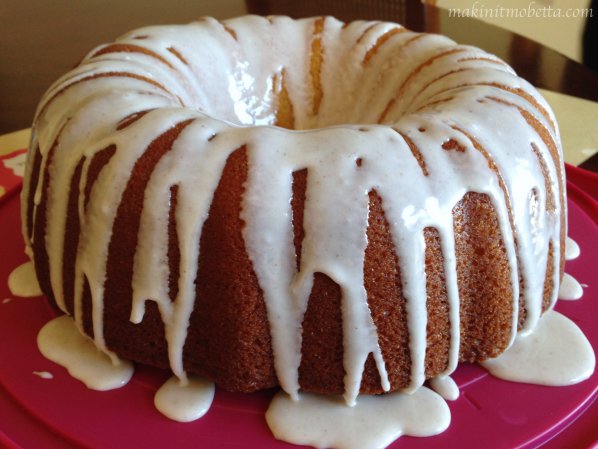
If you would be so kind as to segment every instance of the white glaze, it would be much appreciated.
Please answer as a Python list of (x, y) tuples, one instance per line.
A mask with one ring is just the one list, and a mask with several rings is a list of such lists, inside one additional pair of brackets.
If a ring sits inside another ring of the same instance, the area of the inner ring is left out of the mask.
[(572, 239), (568, 236), (567, 235), (566, 241), (566, 245), (565, 256), (566, 260), (573, 260), (579, 257), (580, 253), (580, 248), (578, 244)]
[(14, 296), (25, 297), (33, 297), (40, 296), (42, 293), (36, 277), (35, 270), (33, 263), (31, 261), (23, 264), (14, 269), (9, 275), (8, 280), (8, 285), (9, 289)]
[(191, 377), (183, 384), (178, 378), (173, 376), (159, 388), (154, 397), (154, 403), (157, 409), (165, 416), (176, 421), (183, 422), (188, 422), (196, 420), (202, 417), (210, 408), (215, 392), (215, 387), (213, 383), (206, 380), (195, 377)]
[(505, 352), (498, 357), (481, 363), (492, 375), (507, 380), (553, 386), (562, 386), (574, 384), (585, 380), (593, 373), (595, 366), (595, 357), (594, 352), (588, 340), (576, 324), (568, 318), (555, 311), (549, 311), (545, 315), (534, 332), (526, 336), (519, 335), (513, 345)]
[[(381, 47), (368, 65), (363, 59), (382, 34), (398, 25), (356, 22), (346, 27), (334, 19), (326, 18), (321, 39), (325, 49), (320, 81), (324, 93), (318, 113), (313, 115), (313, 99), (309, 79), (309, 58), (314, 20), (247, 17), (225, 22), (235, 39), (221, 23), (209, 18), (184, 26), (147, 27), (124, 35), (118, 42), (144, 47), (167, 61), (171, 67), (146, 54), (132, 52), (90, 53), (79, 66), (53, 85), (39, 105), (30, 152), (39, 144), (43, 167), (34, 197), (39, 205), (46, 175), (50, 181), (45, 201), (53, 216), (45, 231), (52, 289), (58, 305), (66, 311), (63, 292), (62, 261), (68, 193), (75, 166), (84, 159), (80, 186), (84, 186), (92, 155), (114, 143), (118, 149), (93, 186), (86, 210), (79, 194), (81, 234), (76, 260), (74, 317), (81, 328), (83, 276), (89, 280), (92, 298), (94, 340), (108, 354), (103, 333), (103, 309), (107, 254), (118, 204), (134, 165), (153, 139), (184, 120), (192, 120), (156, 167), (146, 190), (134, 266), (131, 322), (142, 321), (147, 300), (157, 302), (165, 327), (171, 369), (184, 381), (182, 352), (193, 305), (201, 230), (228, 155), (245, 144), (250, 165), (242, 209), (244, 240), (267, 305), (277, 377), (285, 391), (297, 398), (302, 323), (315, 272), (325, 273), (341, 286), (344, 336), (345, 399), (350, 405), (356, 401), (365, 360), (373, 353), (384, 390), (391, 388), (362, 282), (369, 192), (374, 189), (381, 197), (399, 261), (407, 312), (412, 366), (409, 392), (423, 385), (426, 338), (425, 227), (436, 227), (441, 238), (451, 323), (448, 374), (457, 367), (459, 348), (459, 308), (452, 210), (467, 191), (486, 193), (494, 204), (509, 261), (513, 295), (511, 342), (516, 338), (520, 272), (525, 288), (522, 293), (527, 313), (523, 330), (530, 332), (540, 319), (549, 242), (554, 249), (551, 305), (556, 301), (562, 216), (565, 212), (561, 145), (553, 114), (543, 98), (504, 63), (476, 48), (456, 45), (443, 36), (399, 32)], [(172, 302), (168, 296), (167, 227), (169, 188), (178, 184), (177, 227), (181, 258), (178, 296)], [(290, 207), (292, 172), (308, 168), (301, 265), (297, 271), (293, 245)], [(310, 132), (288, 131), (273, 127), (276, 117), (272, 80), (287, 67), (286, 87), (292, 103), (296, 129)], [(118, 122), (129, 114), (149, 109), (156, 109), (121, 131), (114, 131)], [(85, 78), (115, 72), (158, 80), (164, 88), (131, 76)], [(416, 145), (429, 175), (425, 175), (403, 135)], [(465, 151), (445, 151), (442, 146), (449, 138), (457, 141)], [(549, 137), (544, 141), (523, 115), (529, 114)], [(29, 182), (24, 183), (22, 214), (25, 222)], [(175, 48), (188, 61), (186, 65), (166, 49)], [(56, 141), (54, 162), (46, 167), (49, 151)], [(560, 154), (556, 167), (548, 147)], [(556, 203), (555, 211), (546, 208), (549, 197)], [(28, 255), (32, 243), (24, 226)], [(524, 98), (507, 89), (521, 89)]]
[(565, 272), (559, 288), (558, 297), (559, 300), (576, 300), (580, 299), (583, 295), (583, 289), (581, 285), (577, 280), (567, 273)]
[(277, 439), (297, 444), (313, 446), (317, 448), (354, 449), (372, 449), (385, 447), (402, 435), (427, 436), (435, 435), (445, 430), (450, 423), (450, 411), (445, 401), (438, 395), (425, 387), (421, 387), (415, 392), (411, 394), (397, 392), (379, 396), (359, 396), (354, 407), (347, 407), (341, 397), (316, 395), (301, 393), (297, 401), (292, 400), (286, 393), (280, 391), (273, 399), (266, 414), (266, 419), (270, 428)]
[(33, 374), (41, 378), (46, 380), (53, 379), (53, 377), (54, 377), (52, 373), (45, 371), (33, 371)]
[(453, 379), (449, 376), (439, 376), (441, 377), (436, 377), (430, 380), (429, 383), (430, 388), (437, 393), (446, 400), (455, 401), (459, 396), (459, 389), (457, 385)]
[(45, 357), (66, 368), (71, 375), (85, 384), (88, 388), (101, 391), (109, 390), (122, 387), (130, 380), (134, 370), (132, 363), (125, 361), (120, 361), (116, 364), (104, 353), (98, 350), (91, 339), (81, 334), (70, 317), (66, 316), (60, 316), (48, 322), (40, 331), (37, 338), (38, 348)]
[(13, 172), (14, 176), (21, 177), (21, 179), (24, 175), (27, 155), (23, 152), (22, 152), (12, 157), (7, 159), (3, 159), (2, 162), (5, 167)]

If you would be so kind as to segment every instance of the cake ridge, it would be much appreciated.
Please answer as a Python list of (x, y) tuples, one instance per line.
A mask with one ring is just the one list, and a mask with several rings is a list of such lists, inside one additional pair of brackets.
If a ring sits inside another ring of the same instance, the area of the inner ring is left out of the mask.
[[(91, 52), (77, 69), (50, 88), (36, 114), (23, 198), (24, 237), (34, 257), (44, 292), (85, 331), (91, 325), (97, 345), (116, 359), (119, 352), (134, 353), (136, 349), (116, 347), (128, 338), (118, 334), (120, 328), (137, 329), (133, 342), (149, 336), (157, 325), (165, 337), (155, 363), (167, 358), (172, 371), (184, 381), (188, 367), (207, 372), (185, 343), (196, 330), (190, 324), (200, 293), (201, 241), (213, 198), (232, 158), (238, 171), (246, 170), (241, 204), (230, 208), (242, 221), (243, 250), (258, 285), (250, 296), (263, 296), (269, 329), (272, 360), (255, 360), (255, 380), (230, 388), (255, 389), (270, 387), (270, 363), (282, 388), (295, 397), (301, 388), (302, 331), (314, 285), (324, 277), (337, 286), (341, 303), (344, 393), (351, 404), (367, 383), (370, 394), (400, 389), (415, 390), (430, 376), (451, 374), (460, 359), (487, 356), (489, 342), (471, 348), (461, 309), (464, 262), (458, 249), (479, 250), (480, 244), (458, 240), (455, 227), (470, 229), (469, 214), (488, 217), (493, 253), (478, 255), (486, 267), (495, 262), (507, 282), (496, 289), (508, 297), (488, 300), (508, 304), (510, 327), (486, 339), (497, 341), (495, 353), (514, 340), (519, 322), (520, 295), (525, 313), (524, 332), (533, 329), (544, 309), (544, 292), (551, 281), (549, 308), (554, 304), (561, 270), (566, 208), (560, 142), (554, 114), (532, 87), (519, 80), (506, 65), (485, 62), (486, 53), (439, 37), (415, 33), (381, 23), (345, 27), (333, 18), (292, 19), (252, 17), (221, 22), (206, 20), (191, 25), (147, 27)], [(378, 328), (369, 305), (365, 268), (372, 207), (380, 209), (400, 267), (400, 282), (408, 333), (408, 383), (399, 385), (388, 369), (398, 361), (385, 359)], [(428, 334), (430, 286), (426, 277), (430, 246), (441, 260), (446, 310), (438, 312), (448, 323), (446, 364), (433, 360), (440, 372), (426, 373), (432, 363)], [(293, 186), (298, 175), (305, 178), (302, 236), (298, 252)], [(72, 307), (64, 286), (72, 267), (63, 264), (66, 245), (75, 245)], [(357, 67), (336, 89), (335, 68)], [(200, 63), (219, 52), (212, 74)], [(128, 51), (137, 32), (146, 37), (136, 51)], [(272, 43), (271, 54), (261, 55), (256, 43)], [(446, 151), (442, 146), (453, 139), (460, 151)], [(305, 39), (291, 48), (286, 45), (298, 35)], [(151, 68), (148, 57), (168, 62)], [(221, 99), (210, 91), (228, 91), (231, 96)], [(412, 59), (402, 66), (394, 59), (400, 55)], [(96, 156), (112, 153), (100, 167)], [(68, 232), (76, 229), (78, 241), (69, 241)], [(82, 311), (91, 300), (91, 317)], [(61, 218), (48, 220), (46, 210)], [(283, 121), (295, 130), (278, 127)]]

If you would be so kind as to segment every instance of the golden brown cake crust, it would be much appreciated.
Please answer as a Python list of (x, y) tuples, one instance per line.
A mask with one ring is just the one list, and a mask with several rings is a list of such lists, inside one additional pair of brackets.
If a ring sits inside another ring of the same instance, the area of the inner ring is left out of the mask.
[[(246, 149), (240, 148), (229, 157), (202, 233), (199, 269), (196, 283), (198, 299), (191, 317), (188, 337), (184, 351), (185, 368), (191, 373), (209, 377), (225, 389), (248, 392), (277, 386), (263, 295), (243, 243), (240, 211), (247, 171)], [(503, 351), (509, 341), (512, 311), (509, 268), (495, 212), (488, 198), (480, 194), (468, 193), (454, 209), (459, 289), (461, 296), (461, 361), (480, 361)], [(407, 387), (410, 379), (410, 359), (405, 299), (402, 295), (400, 269), (380, 199), (374, 190), (370, 195), (370, 212), (364, 274), (367, 294), (393, 390)], [(140, 214), (139, 210), (130, 213), (120, 213), (114, 228), (113, 245), (109, 257), (110, 265), (105, 298), (105, 333), (109, 348), (126, 358), (143, 363), (168, 368), (168, 359), (163, 325), (156, 303), (148, 300), (142, 324), (134, 324), (129, 321), (129, 302), (121, 300), (131, 296), (132, 249), (137, 245), (135, 227)], [(302, 360), (299, 373), (301, 387), (306, 391), (341, 394), (344, 388), (343, 346), (340, 287), (325, 275), (317, 272), (303, 324)], [(426, 378), (435, 377), (446, 369), (448, 361), (449, 322), (442, 254), (437, 231), (428, 227), (424, 234), (426, 242), (427, 324)], [(296, 248), (300, 264), (300, 243), (304, 232), (301, 224), (308, 170), (303, 170), (294, 177), (293, 213)], [(361, 389), (362, 393), (383, 393), (379, 376), (371, 356), (366, 363)], [(181, 124), (155, 141), (156, 151), (165, 152), (185, 124)], [(92, 335), (90, 310), (84, 313), (84, 327)], [(176, 240), (175, 226), (169, 226), (169, 240), (174, 247)], [(178, 270), (178, 260), (174, 256), (169, 264), (171, 272)], [(67, 232), (76, 236), (78, 231), (74, 222)], [(139, 164), (138, 173), (152, 169)], [(122, 204), (134, 205), (138, 203), (124, 198)], [(88, 289), (83, 303), (90, 302)]]
[[(273, 336), (266, 295), (246, 240), (243, 210), (251, 173), (251, 144), (244, 141), (230, 149), (200, 233), (196, 275), (193, 282), (195, 297), (182, 350), (184, 371), (210, 378), (224, 389), (249, 392), (278, 386)], [(507, 212), (496, 210), (496, 198), (484, 192), (464, 190), (451, 205), (454, 249), (460, 339), (457, 352), (459, 361), (475, 362), (499, 355), (509, 345), (516, 325), (523, 328), (528, 314), (524, 298), (525, 280), (518, 261), (509, 260), (509, 239), (503, 236), (502, 219), (513, 232), (513, 248), (518, 244), (509, 189), (497, 164), (478, 136), (452, 122), (441, 124), (448, 136), (434, 151), (469, 156), (476, 153), (483, 169), (496, 178), (497, 190)], [(191, 128), (201, 119), (195, 116), (172, 121), (172, 125), (154, 134), (135, 162), (119, 202), (108, 244), (101, 326), (106, 347), (121, 357), (163, 368), (172, 367), (163, 312), (154, 298), (146, 298), (140, 323), (131, 322), (134, 275), (146, 190), (161, 161), (166, 158), (187, 128)], [(77, 290), (80, 286), (81, 327), (89, 336), (94, 337), (94, 288), (84, 273), (78, 288), (77, 259), (83, 241), (90, 237), (82, 232), (84, 217), (97, 181), (123, 149), (112, 140), (91, 154), (79, 154), (69, 179), (61, 263), (62, 292), (53, 290), (47, 235), (52, 216), (51, 183), (63, 137), (62, 131), (72, 124), (68, 116), (46, 147), (32, 146), (28, 190), (23, 197), (26, 240), (31, 240), (35, 266), (42, 290), (59, 309), (77, 316)], [(408, 261), (398, 255), (403, 242), (393, 240), (393, 225), (385, 207), (389, 198), (373, 187), (367, 194), (367, 241), (363, 263), (363, 287), (392, 391), (410, 387), (413, 377), (410, 319), (405, 270)], [(322, 270), (313, 272), (313, 283), (302, 319), (298, 381), (304, 391), (341, 395), (346, 389), (346, 338), (343, 322), (343, 287)], [(544, 199), (538, 190), (530, 192), (530, 202), (545, 201), (549, 213), (560, 212), (560, 248), (564, 248), (566, 226), (560, 157), (551, 113), (525, 90), (494, 82), (478, 82), (499, 96), (486, 96), (475, 101), (509, 109), (535, 133), (530, 149), (543, 176)], [(425, 242), (425, 355), (423, 362), (426, 380), (445, 373), (450, 367), (451, 338), (450, 265), (440, 228), (427, 226), (410, 237)], [(398, 138), (426, 183), (436, 170), (417, 139), (429, 132), (428, 125), (413, 126), (413, 134), (394, 126), (392, 119), (413, 79), (446, 57), (500, 67), (507, 74), (504, 63), (493, 58), (460, 55), (472, 49), (440, 46), (413, 66), (413, 71), (394, 87), (396, 96), (384, 100), (374, 114), (394, 138)], [(307, 114), (311, 120), (327, 106), (325, 42), (326, 17), (313, 20), (306, 58)], [(168, 203), (167, 238), (168, 298), (173, 305), (179, 296), (182, 261), (180, 231), (182, 186), (174, 182), (162, 193)], [(168, 83), (135, 73), (107, 71), (70, 77), (49, 93), (38, 114), (42, 117), (71, 90), (116, 78), (144, 85), (181, 104), (183, 100), (169, 90)], [(269, 79), (274, 110), (271, 124), (292, 130), (305, 120), (293, 92), (294, 73), (286, 66)], [(297, 273), (306, 262), (303, 256), (308, 182), (315, 172), (308, 167), (292, 172), (291, 221)], [(193, 65), (187, 53), (169, 46), (166, 55), (137, 44), (114, 43), (89, 54), (91, 60), (122, 53), (148, 58), (172, 71), (179, 62), (188, 69)], [(403, 39), (395, 46), (398, 54), (428, 37), (395, 26), (378, 33), (359, 61), (364, 70), (370, 69), (396, 39)], [(558, 252), (556, 241), (549, 241), (541, 305), (542, 312), (548, 309), (555, 294), (556, 260), (562, 277), (565, 251)], [(373, 351), (369, 353), (363, 367), (360, 391), (371, 395), (385, 392)], [(113, 132), (125, 132), (154, 116), (159, 107), (149, 107), (118, 115)], [(430, 102), (414, 110), (414, 116), (428, 105), (428, 114), (451, 102), (459, 93), (438, 91)], [(450, 69), (445, 74), (430, 78), (417, 89), (412, 89), (413, 101), (431, 85), (472, 68)], [(356, 48), (380, 27), (377, 23), (364, 28), (355, 44)], [(227, 39), (239, 40), (240, 36), (234, 29), (224, 26)], [(217, 143), (228, 130), (212, 134), (206, 141)], [(518, 104), (520, 100), (539, 113), (535, 116)], [(359, 157), (354, 160), (357, 168), (369, 162)], [(459, 84), (450, 88), (457, 91), (467, 86)], [(519, 303), (512, 303), (518, 287)], [(366, 134), (367, 126), (354, 130)], [(408, 197), (412, 192), (394, 192)]]

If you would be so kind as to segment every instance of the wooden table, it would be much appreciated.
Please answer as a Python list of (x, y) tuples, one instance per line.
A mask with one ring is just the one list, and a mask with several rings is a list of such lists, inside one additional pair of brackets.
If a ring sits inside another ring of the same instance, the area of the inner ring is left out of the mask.
[(38, 101), (50, 84), (74, 65), (91, 49), (101, 43), (109, 41), (129, 30), (143, 25), (167, 23), (184, 23), (205, 15), (211, 15), (221, 19), (251, 12), (263, 14), (273, 13), (300, 16), (331, 14), (345, 20), (358, 18), (400, 21), (415, 30), (443, 33), (461, 43), (475, 45), (499, 56), (513, 67), (519, 74), (538, 87), (598, 102), (598, 74), (546, 47), (513, 33), (471, 18), (451, 18), (447, 11), (428, 5), (423, 6), (419, 0), (280, 0), (179, 0), (175, 2), (165, 2), (161, 0), (147, 0), (142, 4), (132, 0), (112, 0), (77, 2), (58, 0), (37, 3), (34, 12), (29, 3), (16, 0), (4, 0), (0, 6), (0, 17), (4, 18), (0, 33), (0, 135), (29, 127)]

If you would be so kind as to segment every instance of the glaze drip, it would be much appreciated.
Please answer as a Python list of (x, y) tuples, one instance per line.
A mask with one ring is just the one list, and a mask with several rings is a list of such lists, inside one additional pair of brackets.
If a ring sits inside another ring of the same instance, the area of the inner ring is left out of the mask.
[(104, 353), (99, 351), (91, 339), (79, 332), (74, 323), (68, 316), (60, 316), (50, 321), (40, 330), (37, 340), (39, 350), (46, 358), (66, 368), (71, 376), (83, 382), (88, 388), (100, 391), (104, 391), (122, 387), (127, 384), (134, 372), (133, 363), (123, 360), (113, 360)]
[(20, 265), (11, 272), (8, 278), (8, 286), (12, 295), (22, 297), (34, 297), (42, 295), (40, 287), (35, 274), (34, 264), (31, 262), (27, 262), (27, 263)]
[(497, 358), (488, 360), (481, 363), (492, 375), (508, 380), (542, 385), (557, 386), (563, 386), (578, 383), (588, 378), (595, 370), (595, 357), (593, 349), (585, 336), (576, 324), (568, 318), (555, 311), (549, 311), (532, 334), (518, 336), (515, 344)]
[[(50, 88), (39, 107), (33, 132), (31, 151), (23, 197), (23, 230), (29, 254), (47, 251), (51, 289), (59, 307), (67, 312), (62, 261), (69, 193), (76, 172), (79, 177), (77, 197), (80, 238), (74, 255), (73, 315), (82, 329), (84, 286), (89, 284), (94, 341), (115, 359), (106, 344), (104, 314), (110, 303), (110, 247), (125, 235), (115, 226), (128, 191), (139, 210), (135, 252), (131, 256), (131, 323), (142, 323), (149, 300), (158, 306), (168, 344), (167, 359), (173, 372), (185, 382), (184, 346), (196, 297), (195, 278), (198, 268), (202, 230), (227, 160), (239, 148), (246, 152), (248, 169), (241, 211), (244, 244), (265, 300), (277, 379), (288, 395), (298, 398), (302, 334), (300, 329), (317, 272), (336, 282), (342, 294), (344, 395), (348, 404), (355, 404), (367, 358), (372, 355), (383, 391), (394, 390), (367, 301), (363, 272), (371, 191), (379, 195), (401, 270), (400, 280), (405, 297), (411, 366), (407, 391), (416, 391), (425, 382), (426, 325), (425, 228), (437, 231), (443, 258), (451, 337), (445, 376), (455, 370), (460, 356), (460, 308), (453, 210), (469, 192), (486, 195), (495, 211), (510, 270), (512, 312), (509, 341), (514, 341), (519, 321), (519, 296), (525, 309), (524, 332), (536, 328), (542, 312), (545, 278), (554, 280), (547, 289), (550, 306), (556, 301), (565, 223), (562, 154), (555, 118), (544, 99), (504, 63), (474, 47), (458, 46), (445, 37), (413, 33), (395, 25), (355, 22), (345, 26), (333, 18), (293, 20), (284, 17), (262, 18), (250, 16), (221, 23), (209, 18), (184, 26), (148, 27), (125, 35), (114, 44), (93, 50), (80, 65)], [(300, 264), (295, 253), (291, 205), (293, 172), (308, 171)], [(179, 249), (178, 280), (170, 280), (168, 228), (174, 226)], [(151, 159), (151, 169), (141, 187), (131, 187), (131, 175), (138, 163)], [(292, 117), (281, 117), (277, 105), (282, 91)], [(112, 153), (97, 171), (94, 156), (110, 147)], [(168, 150), (153, 154), (155, 143), (167, 139)], [(293, 123), (294, 131), (271, 126), (277, 123)], [(177, 195), (172, 211), (170, 200), (173, 190)], [(309, 71), (317, 64), (317, 80)], [(46, 223), (46, 209), (54, 217)]]
[(281, 391), (274, 397), (266, 414), (266, 420), (275, 437), (294, 444), (309, 445), (318, 448), (355, 449), (372, 449), (386, 447), (402, 435), (421, 436), (431, 436), (442, 432), (448, 427), (451, 417), (449, 408), (445, 401), (437, 394), (425, 387), (422, 387), (412, 394), (396, 392), (380, 396), (360, 396), (354, 407), (347, 407), (341, 398), (332, 396), (324, 396), (302, 393), (299, 399), (294, 401)]
[(154, 399), (154, 403), (156, 407), (162, 414), (171, 419), (180, 422), (190, 422), (201, 418), (209, 409), (213, 400), (215, 391), (214, 384), (203, 379), (195, 378), (189, 379), (186, 385), (182, 385), (180, 380), (176, 377), (172, 377), (160, 387), (156, 393)]
[(563, 300), (576, 300), (580, 299), (583, 295), (583, 289), (581, 285), (577, 280), (567, 273), (564, 273), (563, 279), (562, 279), (558, 294), (558, 299)]

